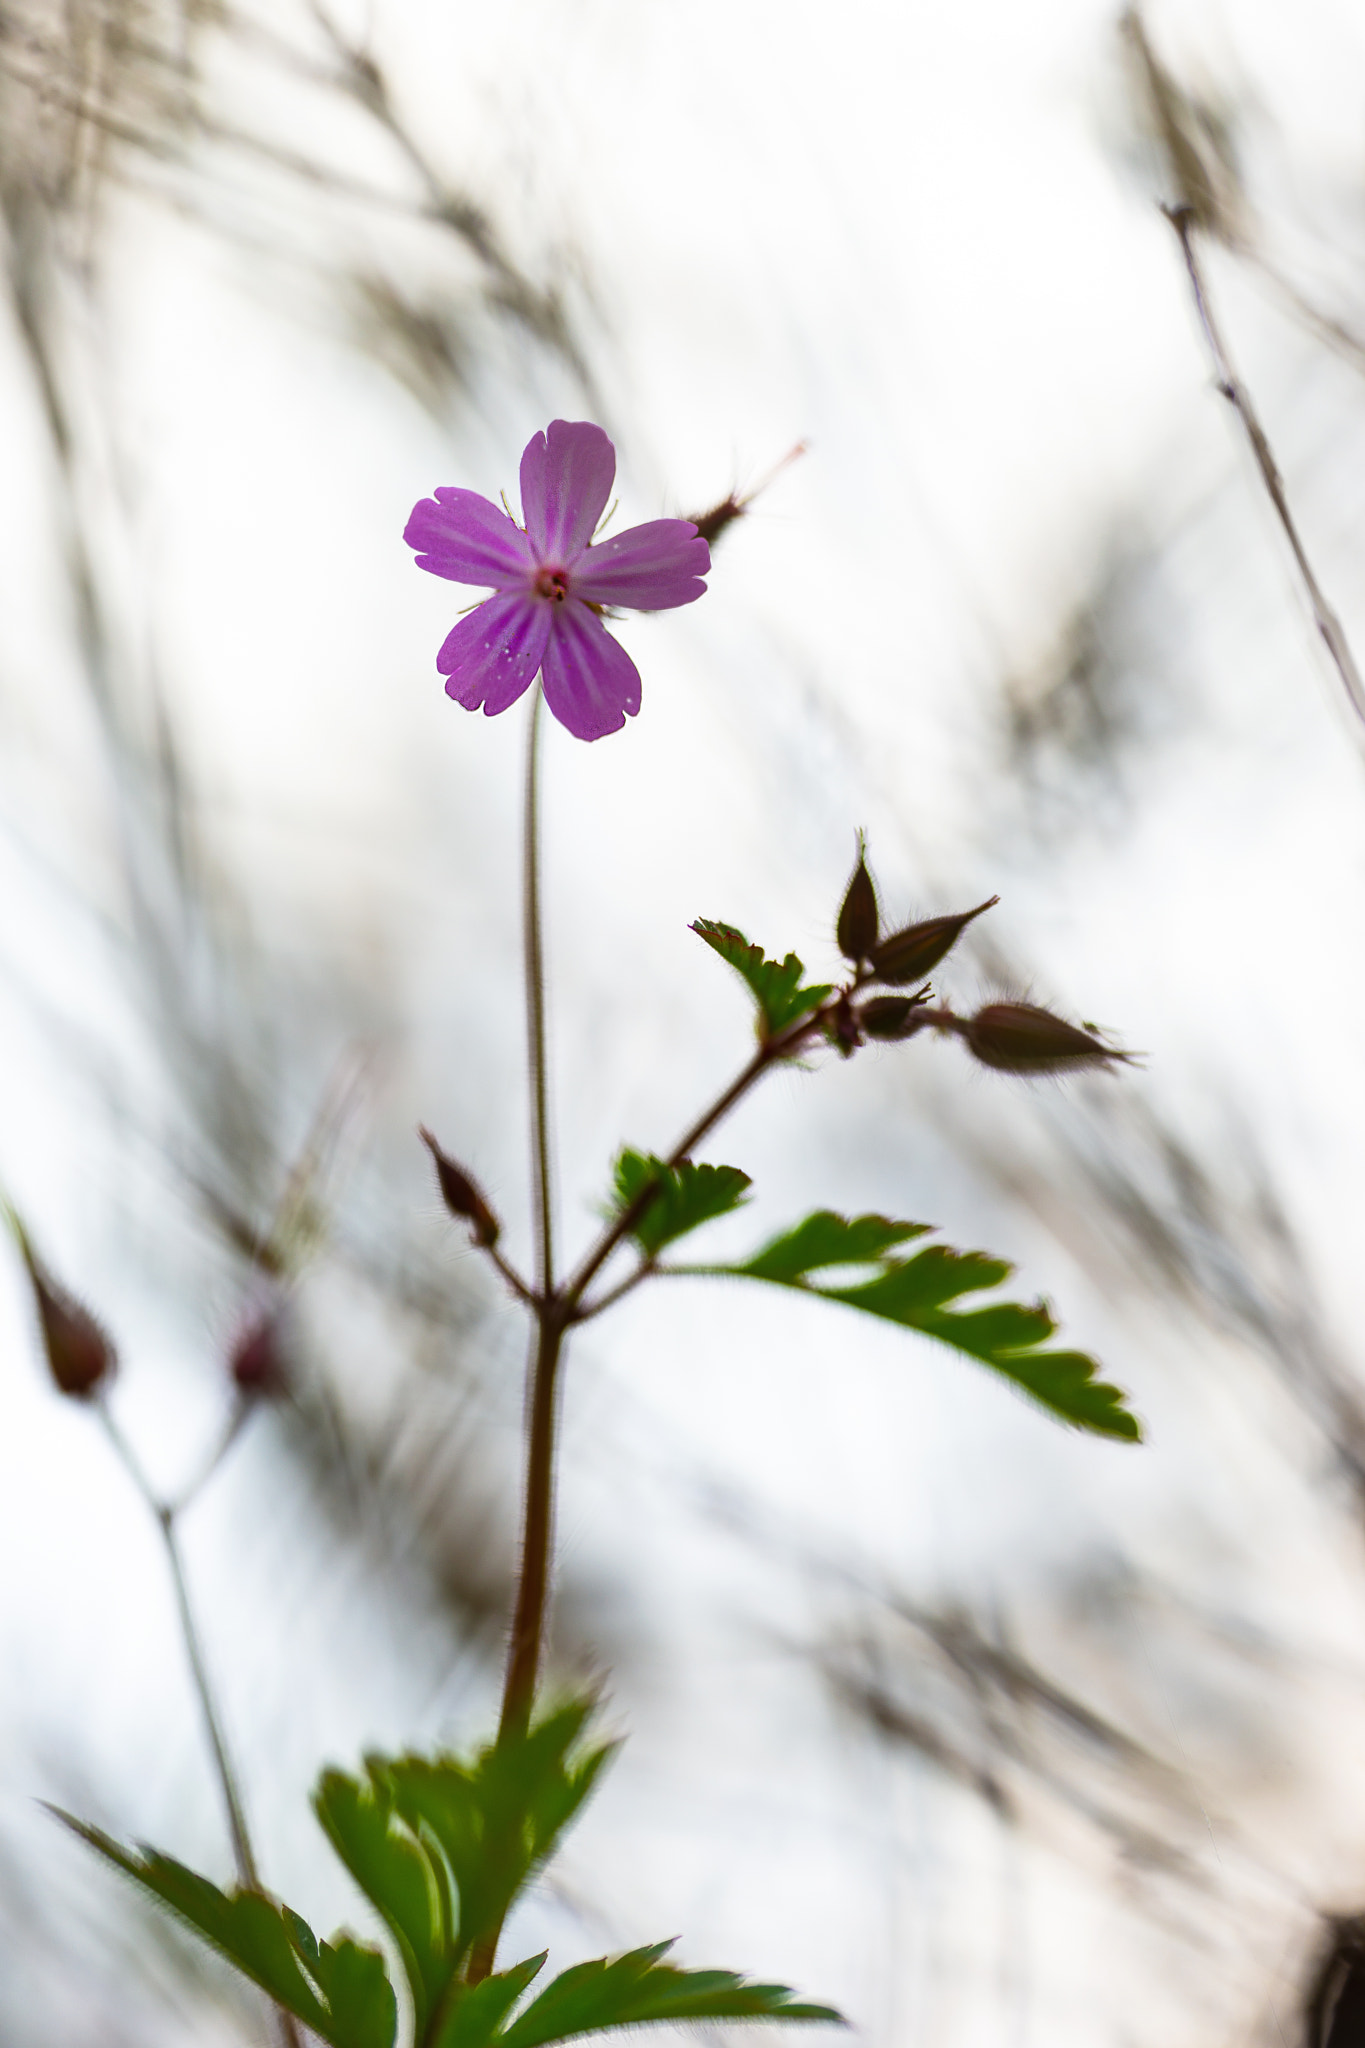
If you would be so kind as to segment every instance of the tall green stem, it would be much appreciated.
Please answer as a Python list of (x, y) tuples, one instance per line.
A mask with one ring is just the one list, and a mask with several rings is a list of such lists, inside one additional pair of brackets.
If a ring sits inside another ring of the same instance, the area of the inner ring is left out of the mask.
[(523, 869), (523, 923), (532, 1168), (536, 1231), (536, 1287), (533, 1299), (536, 1327), (528, 1374), (526, 1475), (520, 1571), (506, 1668), (500, 1725), (501, 1735), (523, 1732), (529, 1724), (540, 1659), (548, 1594), (552, 1543), (557, 1375), (567, 1325), (555, 1291), (546, 1005), (540, 882), (539, 745), (542, 693), (537, 686), (529, 719), (524, 794)]
[(523, 855), (523, 927), (528, 1066), (531, 1119), (531, 1143), (537, 1255), (537, 1292), (546, 1301), (554, 1288), (546, 1007), (540, 884), (539, 750), (542, 690), (536, 685), (528, 727), (524, 793)]

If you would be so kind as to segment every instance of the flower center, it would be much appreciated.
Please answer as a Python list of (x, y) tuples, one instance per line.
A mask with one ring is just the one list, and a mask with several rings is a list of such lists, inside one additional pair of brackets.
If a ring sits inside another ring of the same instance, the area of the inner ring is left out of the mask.
[(563, 603), (569, 595), (569, 581), (567, 572), (561, 569), (542, 567), (537, 573), (533, 587), (536, 596), (557, 604)]

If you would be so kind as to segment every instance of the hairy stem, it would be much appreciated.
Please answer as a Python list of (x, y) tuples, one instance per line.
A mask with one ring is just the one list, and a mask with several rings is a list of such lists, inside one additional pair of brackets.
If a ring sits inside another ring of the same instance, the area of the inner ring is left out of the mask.
[(537, 1292), (544, 1302), (553, 1292), (553, 1234), (546, 1028), (546, 1003), (540, 890), (539, 739), (542, 691), (535, 687), (528, 728), (524, 796), (523, 861), (523, 937), (532, 1159), (537, 1255)]
[(1292, 551), (1320, 636), (1337, 670), (1356, 718), (1365, 724), (1365, 685), (1343, 628), (1317, 580), (1289, 506), (1282, 477), (1247, 388), (1236, 374), (1212, 307), (1195, 242), (1197, 223), (1193, 208), (1183, 206), (1164, 209), (1182, 247), (1196, 310), (1214, 368), (1218, 391), (1237, 413), (1257, 464), (1265, 489)]
[(508, 1653), (499, 1731), (500, 1737), (524, 1734), (529, 1725), (540, 1660), (548, 1596), (553, 1525), (558, 1366), (563, 1353), (565, 1333), (562, 1310), (553, 1302), (539, 1309), (530, 1376), (525, 1510), (520, 1574)]
[(525, 1730), (529, 1723), (540, 1658), (548, 1591), (553, 1519), (555, 1423), (558, 1367), (567, 1325), (555, 1292), (546, 1006), (540, 879), (539, 739), (542, 691), (536, 686), (528, 727), (524, 796), (523, 861), (523, 926), (533, 1194), (536, 1232), (536, 1289), (530, 1300), (537, 1324), (528, 1374), (527, 1453), (520, 1568), (506, 1668), (500, 1725), (503, 1736)]

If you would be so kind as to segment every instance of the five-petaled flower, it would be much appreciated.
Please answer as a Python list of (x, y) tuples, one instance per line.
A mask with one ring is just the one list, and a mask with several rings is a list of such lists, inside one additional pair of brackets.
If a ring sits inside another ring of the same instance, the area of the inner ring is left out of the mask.
[(519, 466), (524, 529), (505, 511), (468, 489), (442, 488), (416, 506), (403, 534), (421, 568), (459, 583), (490, 587), (493, 593), (453, 628), (436, 658), (448, 695), (467, 708), (495, 715), (519, 699), (540, 672), (546, 703), (575, 737), (591, 741), (619, 729), (640, 707), (641, 682), (633, 662), (601, 622), (600, 607), (621, 605), (645, 612), (673, 608), (699, 599), (710, 564), (708, 545), (688, 520), (657, 519), (591, 545), (615, 476), (615, 450), (606, 433), (592, 423), (557, 420), (528, 443)]

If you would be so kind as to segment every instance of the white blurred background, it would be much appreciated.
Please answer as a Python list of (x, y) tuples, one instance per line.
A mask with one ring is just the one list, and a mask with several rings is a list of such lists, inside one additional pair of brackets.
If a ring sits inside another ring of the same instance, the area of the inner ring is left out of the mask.
[[(183, 1523), (187, 1559), (268, 1882), (314, 1922), (370, 1928), (306, 1808), (316, 1769), (375, 1745), (470, 1744), (489, 1731), (515, 1540), (523, 1329), (437, 1204), (418, 1120), (479, 1174), (527, 1249), (517, 841), (523, 714), (471, 718), (443, 697), (433, 657), (466, 593), (414, 572), (402, 524), (438, 483), (512, 492), (523, 442), (552, 416), (597, 418), (617, 441), (622, 523), (703, 509), (810, 442), (720, 541), (705, 602), (619, 629), (646, 682), (640, 719), (591, 749), (549, 732), (546, 858), (563, 1232), (586, 1243), (616, 1145), (666, 1146), (745, 1053), (742, 992), (686, 925), (712, 915), (823, 973), (859, 827), (895, 917), (1003, 900), (939, 977), (950, 1000), (1003, 990), (1112, 1027), (1146, 1064), (1065, 1087), (1009, 1082), (923, 1041), (776, 1077), (708, 1148), (755, 1176), (755, 1204), (713, 1239), (739, 1248), (817, 1204), (919, 1217), (1002, 1255), (1132, 1395), (1150, 1437), (1140, 1452), (1072, 1437), (962, 1360), (835, 1312), (686, 1283), (644, 1292), (577, 1342), (567, 1382), (556, 1669), (603, 1674), (625, 1752), (512, 1941), (563, 1961), (680, 1932), (682, 1959), (777, 1978), (839, 2005), (877, 2048), (1266, 2048), (1298, 2041), (1326, 1915), (1365, 1911), (1365, 1393), (1358, 1330), (1365, 808), (1362, 744), (1233, 416), (1213, 390), (1175, 238), (1159, 211), (1196, 155), (1209, 281), (1328, 594), (1365, 646), (1365, 20), (1343, 0), (1152, 6), (1137, 26), (1097, 0), (950, 8), (626, 4), (2, 0), (0, 194), (8, 288), (0, 329), (0, 1180), (51, 1263), (118, 1336), (117, 1416), (159, 1487), (183, 1485), (228, 1412), (224, 1354), (255, 1283), (248, 1258), (321, 1119), (308, 1255), (291, 1289), (291, 1397), (263, 1409)], [(229, 1852), (153, 1524), (88, 1413), (46, 1382), (20, 1267), (0, 1265), (0, 2039), (9, 2048), (260, 2042), (263, 2009), (57, 1832), (44, 1798), (227, 1879)]]

